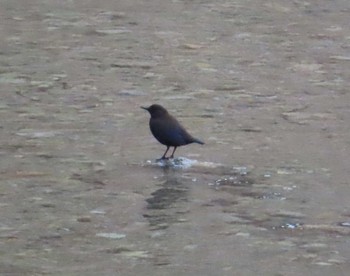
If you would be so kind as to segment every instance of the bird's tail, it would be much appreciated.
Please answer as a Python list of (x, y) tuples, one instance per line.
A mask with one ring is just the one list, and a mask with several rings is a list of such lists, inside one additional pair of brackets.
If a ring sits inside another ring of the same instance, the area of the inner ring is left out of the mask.
[(205, 144), (205, 143), (198, 139), (194, 138), (193, 139), (193, 143), (197, 143), (202, 145)]

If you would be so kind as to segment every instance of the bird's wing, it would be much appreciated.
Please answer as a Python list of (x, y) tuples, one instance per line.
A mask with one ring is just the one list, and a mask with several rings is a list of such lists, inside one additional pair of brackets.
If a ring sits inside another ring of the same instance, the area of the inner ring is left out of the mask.
[(187, 135), (188, 135), (184, 129), (176, 122), (176, 123), (163, 120), (154, 120), (154, 121), (151, 126), (151, 130), (154, 135), (159, 142), (166, 145), (176, 146), (185, 145), (187, 142)]

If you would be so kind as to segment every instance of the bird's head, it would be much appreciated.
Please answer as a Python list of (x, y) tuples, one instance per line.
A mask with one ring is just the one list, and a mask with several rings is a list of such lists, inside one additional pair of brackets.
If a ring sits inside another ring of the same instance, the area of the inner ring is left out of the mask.
[(162, 106), (157, 104), (154, 104), (148, 107), (144, 107), (142, 106), (141, 108), (146, 110), (150, 113), (151, 117), (151, 118), (155, 118), (163, 116), (168, 114), (167, 110), (163, 107)]

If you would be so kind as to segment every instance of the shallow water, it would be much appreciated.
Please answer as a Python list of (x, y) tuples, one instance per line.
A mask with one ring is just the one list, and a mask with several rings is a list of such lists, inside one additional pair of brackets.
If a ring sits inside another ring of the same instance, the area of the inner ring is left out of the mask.
[[(18, 0), (1, 2), (0, 85), (1, 96), (0, 155), (0, 275), (7, 275), (337, 275), (347, 275), (350, 268), (350, 248), (349, 169), (350, 165), (349, 122), (349, 9), (347, 1), (318, 1), (317, 5), (301, 1), (157, 1), (62, 1), (30, 1)], [(206, 145), (191, 145), (177, 149), (175, 160), (156, 162), (166, 149), (156, 142), (148, 128), (149, 115), (138, 107), (153, 103), (161, 103), (186, 126), (194, 136), (206, 141)]]

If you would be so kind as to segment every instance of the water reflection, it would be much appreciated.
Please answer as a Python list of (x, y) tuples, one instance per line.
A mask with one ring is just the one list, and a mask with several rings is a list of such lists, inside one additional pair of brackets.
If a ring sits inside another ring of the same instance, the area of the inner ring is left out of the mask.
[(186, 180), (181, 176), (181, 172), (175, 170), (172, 168), (166, 167), (163, 168), (164, 174), (163, 176), (164, 180), (159, 189), (152, 193), (150, 198), (147, 199), (147, 213), (143, 215), (148, 219), (148, 220), (152, 229), (165, 229), (169, 227), (172, 223), (179, 222), (184, 219), (180, 218), (186, 211), (183, 203), (188, 201), (188, 193), (189, 187), (185, 184)]

